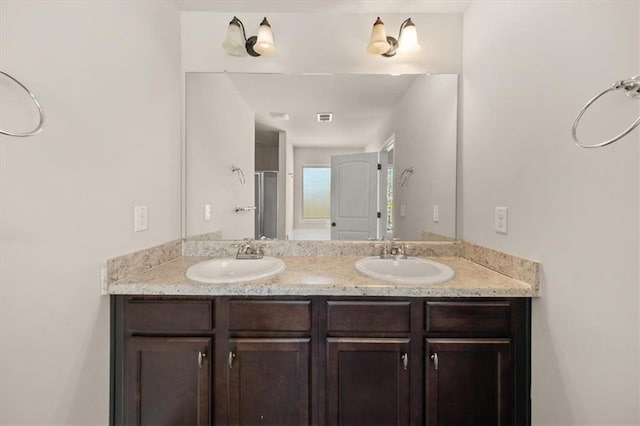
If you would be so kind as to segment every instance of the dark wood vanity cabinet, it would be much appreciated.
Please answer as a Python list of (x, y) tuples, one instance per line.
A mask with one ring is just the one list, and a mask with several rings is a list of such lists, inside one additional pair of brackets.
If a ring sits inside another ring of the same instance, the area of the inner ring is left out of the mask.
[(404, 368), (404, 363), (408, 361), (409, 339), (381, 338), (329, 338), (327, 344), (326, 383), (326, 425), (409, 425), (410, 390), (408, 366)]
[(412, 357), (411, 314), (411, 302), (407, 300), (351, 300), (326, 300), (324, 313), (327, 321), (321, 321), (322, 333), (326, 347), (322, 355), (326, 355), (325, 366), (325, 418), (322, 424), (333, 425), (410, 425), (411, 389), (410, 381), (412, 370), (409, 361)]
[(510, 425), (514, 423), (513, 410), (513, 365), (511, 361), (511, 344), (509, 339), (426, 339), (426, 349), (427, 357), (425, 392), (426, 424), (443, 426), (482, 425)]
[[(221, 377), (226, 376), (227, 393), (226, 397), (227, 425), (311, 425), (311, 358), (312, 306), (311, 300), (239, 299), (218, 299), (220, 306), (221, 322), (226, 324), (226, 330), (219, 336), (225, 341), (221, 347), (226, 349), (219, 355), (226, 358), (226, 368), (219, 370)], [(218, 422), (225, 423), (221, 415), (217, 417)]]
[(211, 359), (214, 353), (215, 342), (214, 325), (214, 301), (205, 299), (195, 300), (176, 300), (161, 298), (116, 297), (112, 302), (112, 344), (114, 348), (112, 359), (112, 405), (117, 408), (117, 415), (112, 416), (112, 423), (132, 425), (210, 425), (211, 421), (214, 367)]
[(309, 425), (310, 421), (310, 339), (262, 338), (253, 339), (243, 338), (230, 340), (230, 352), (228, 360), (228, 425)]
[(207, 354), (211, 354), (212, 338), (136, 337), (129, 339), (126, 360), (128, 367), (125, 376), (125, 424), (158, 425), (174, 425), (178, 424), (203, 425), (210, 425), (211, 377), (211, 369)]
[(530, 300), (524, 299), (337, 298), (333, 297), (286, 298), (194, 297), (160, 297), (114, 296), (112, 300), (112, 424), (119, 425), (422, 425), (530, 425)]

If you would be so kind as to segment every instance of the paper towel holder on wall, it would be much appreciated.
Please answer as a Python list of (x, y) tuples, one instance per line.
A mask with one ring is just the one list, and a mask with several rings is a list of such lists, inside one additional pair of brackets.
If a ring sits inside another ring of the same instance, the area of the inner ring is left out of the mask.
[(630, 79), (617, 81), (587, 102), (577, 116), (572, 127), (572, 136), (577, 146), (584, 148), (597, 148), (606, 146), (624, 137), (636, 128), (640, 123), (640, 116), (626, 129), (615, 137), (596, 144), (590, 145), (584, 144), (577, 138), (577, 129), (581, 118), (588, 108), (598, 99), (608, 93), (622, 89), (625, 91), (627, 96), (632, 99), (640, 99), (640, 75), (636, 75)]

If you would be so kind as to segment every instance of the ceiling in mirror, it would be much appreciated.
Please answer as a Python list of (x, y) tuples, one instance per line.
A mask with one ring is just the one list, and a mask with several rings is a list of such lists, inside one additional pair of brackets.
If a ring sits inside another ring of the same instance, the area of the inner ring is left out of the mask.
[[(374, 138), (378, 128), (377, 124), (385, 121), (418, 75), (387, 76), (346, 74), (342, 75), (295, 75), (273, 74), (228, 74), (230, 80), (255, 114), (256, 128), (286, 131), (297, 147), (364, 147)], [(316, 116), (320, 113), (332, 113), (332, 122), (319, 122)]]

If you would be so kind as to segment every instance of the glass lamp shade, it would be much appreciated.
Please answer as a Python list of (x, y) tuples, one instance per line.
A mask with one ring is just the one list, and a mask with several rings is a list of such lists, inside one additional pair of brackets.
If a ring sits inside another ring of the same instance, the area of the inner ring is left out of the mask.
[(257, 40), (253, 48), (258, 54), (267, 56), (275, 54), (275, 50), (274, 41), (273, 35), (271, 27), (265, 16), (259, 28), (257, 36)]
[(368, 53), (378, 55), (382, 54), (388, 51), (391, 47), (387, 40), (385, 28), (383, 22), (378, 17), (372, 28), (370, 39), (369, 43), (366, 49)]
[(239, 24), (233, 21), (229, 25), (225, 39), (222, 46), (228, 54), (238, 56), (242, 56), (246, 54), (245, 41), (243, 32)]
[(399, 36), (398, 45), (398, 53), (407, 54), (414, 54), (420, 51), (421, 47), (418, 42), (416, 27), (410, 19), (408, 19), (406, 24), (402, 30)]

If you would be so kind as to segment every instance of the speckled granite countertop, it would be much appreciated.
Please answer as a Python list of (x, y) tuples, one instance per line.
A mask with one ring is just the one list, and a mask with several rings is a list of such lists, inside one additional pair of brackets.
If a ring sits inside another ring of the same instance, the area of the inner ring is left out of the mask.
[(178, 258), (149, 270), (109, 284), (106, 291), (110, 294), (148, 295), (226, 295), (249, 296), (285, 295), (302, 296), (322, 295), (345, 296), (464, 297), (538, 297), (538, 289), (530, 284), (513, 279), (460, 257), (439, 257), (431, 259), (448, 265), (454, 269), (456, 276), (451, 280), (441, 284), (420, 285), (391, 283), (367, 277), (356, 271), (354, 264), (361, 256), (315, 256), (281, 257), (286, 265), (286, 270), (276, 276), (265, 279), (241, 283), (225, 284), (211, 284), (196, 282), (186, 278), (185, 271), (192, 265), (211, 258), (186, 256)]

